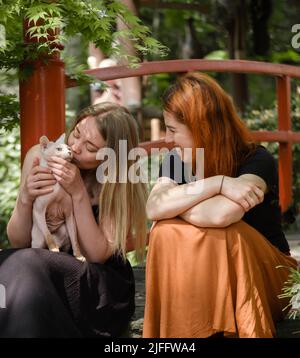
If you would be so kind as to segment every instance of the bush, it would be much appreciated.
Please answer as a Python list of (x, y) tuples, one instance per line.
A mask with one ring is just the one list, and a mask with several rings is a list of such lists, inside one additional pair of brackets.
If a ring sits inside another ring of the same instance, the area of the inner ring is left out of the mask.
[(10, 132), (5, 132), (2, 128), (0, 131), (0, 249), (9, 246), (6, 231), (7, 224), (15, 205), (20, 181), (20, 135), (19, 128), (15, 128)]

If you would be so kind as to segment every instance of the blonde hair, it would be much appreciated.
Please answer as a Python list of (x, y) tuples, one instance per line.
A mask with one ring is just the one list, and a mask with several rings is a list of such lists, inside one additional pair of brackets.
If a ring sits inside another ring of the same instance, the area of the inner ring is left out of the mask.
[[(134, 238), (136, 253), (138, 260), (143, 260), (144, 256), (147, 231), (146, 220), (146, 204), (148, 193), (146, 185), (140, 182), (136, 183), (131, 183), (128, 179), (126, 183), (119, 183), (118, 179), (122, 173), (119, 173), (119, 140), (127, 140), (127, 154), (133, 148), (137, 147), (139, 142), (137, 125), (135, 120), (126, 108), (110, 102), (103, 102), (88, 107), (81, 111), (66, 135), (66, 143), (70, 134), (74, 129), (78, 122), (87, 117), (91, 116), (95, 118), (99, 132), (107, 143), (107, 147), (113, 149), (116, 155), (116, 183), (107, 182), (103, 184), (99, 198), (99, 223), (101, 224), (105, 218), (109, 218), (113, 235), (112, 249), (114, 253), (121, 254), (125, 261), (126, 257), (126, 240), (129, 234)], [(135, 162), (127, 159), (127, 169)]]

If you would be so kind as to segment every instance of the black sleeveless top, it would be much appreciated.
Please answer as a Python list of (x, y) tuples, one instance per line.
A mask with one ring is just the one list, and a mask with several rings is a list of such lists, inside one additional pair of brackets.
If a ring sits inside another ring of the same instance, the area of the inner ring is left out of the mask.
[(92, 205), (92, 209), (96, 222), (99, 223), (98, 221), (99, 211), (99, 205)]

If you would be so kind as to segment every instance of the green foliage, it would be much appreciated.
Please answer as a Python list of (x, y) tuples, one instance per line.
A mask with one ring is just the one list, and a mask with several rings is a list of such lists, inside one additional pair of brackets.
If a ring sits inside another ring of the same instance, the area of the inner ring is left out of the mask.
[(285, 283), (283, 288), (282, 289), (283, 293), (279, 295), (278, 296), (278, 297), (283, 299), (288, 298), (290, 299), (288, 304), (283, 310), (289, 309), (288, 317), (292, 319), (295, 319), (300, 316), (300, 273), (299, 269), (295, 269), (291, 267), (279, 266), (276, 268), (284, 268), (289, 270), (290, 272), (288, 279)]
[[(277, 109), (275, 105), (271, 108), (267, 108), (255, 109), (250, 110), (245, 116), (245, 120), (248, 127), (249, 128), (254, 131), (259, 130), (267, 130), (272, 131), (277, 130), (278, 126), (278, 118)], [(278, 160), (278, 143), (267, 142), (260, 143), (267, 148), (274, 156)]]
[(14, 128), (11, 132), (5, 132), (2, 128), (0, 131), (0, 249), (8, 246), (8, 242), (6, 232), (6, 228), (7, 224), (15, 205), (20, 181), (20, 136), (18, 128)]
[(284, 63), (299, 64), (300, 62), (300, 54), (296, 53), (295, 50), (289, 49), (289, 50), (282, 52), (276, 52), (272, 53), (272, 57), (271, 58), (272, 62), (279, 63)]
[(97, 82), (101, 82), (102, 84), (102, 81), (98, 80), (91, 76), (85, 74), (84, 71), (88, 69), (87, 65), (85, 64), (78, 64), (78, 60), (71, 56), (66, 55), (62, 58), (64, 62), (66, 69), (65, 74), (70, 77), (69, 78), (77, 81), (78, 85), (78, 86), (85, 85)]
[[(66, 45), (71, 39), (80, 33), (81, 47), (87, 48), (88, 43), (92, 42), (106, 54), (128, 62), (132, 65), (136, 65), (142, 56), (152, 53), (162, 56), (166, 54), (167, 48), (151, 37), (149, 29), (123, 4), (117, 0), (59, 0), (55, 1), (45, 0), (0, 0), (0, 70), (1, 84), (11, 84), (11, 69), (16, 78), (25, 79), (32, 71), (30, 60), (40, 59), (45, 60), (55, 53), (64, 54), (64, 47), (59, 44)], [(18, 124), (18, 102), (15, 97), (5, 94), (0, 92), (0, 115), (1, 119), (0, 126), (9, 130)], [(63, 56), (66, 64), (66, 73), (81, 84), (87, 84), (96, 81), (83, 73), (87, 66), (76, 62), (67, 56)], [(29, 25), (26, 35), (30, 40), (24, 47), (23, 32), (23, 22), (24, 18)], [(137, 53), (136, 57), (131, 55), (127, 45), (130, 40)], [(126, 28), (117, 31), (117, 22), (123, 22)], [(26, 59), (26, 65), (22, 66), (22, 72), (19, 71), (20, 65)]]
[[(15, 68), (24, 59), (35, 59), (41, 55), (49, 55), (62, 50), (55, 46), (67, 42), (69, 38), (79, 33), (82, 37), (83, 45), (92, 42), (109, 56), (114, 56), (135, 62), (139, 62), (139, 58), (131, 57), (123, 39), (133, 41), (133, 45), (140, 55), (154, 52), (160, 55), (165, 54), (166, 48), (150, 36), (149, 29), (143, 25), (140, 19), (131, 13), (125, 5), (116, 0), (103, 1), (89, 0), (68, 0), (58, 1), (26, 0), (10, 1), (0, 1), (1, 11), (0, 24), (5, 28), (6, 39), (0, 50), (1, 57), (0, 68)], [(27, 20), (30, 26), (26, 34), (33, 40), (38, 40), (33, 42), (23, 47), (22, 22), (23, 18)], [(118, 31), (115, 26), (119, 20), (126, 25), (127, 29)], [(59, 28), (60, 32), (55, 31)]]
[(262, 60), (274, 62), (285, 63), (296, 65), (299, 65), (300, 60), (299, 53), (299, 49), (298, 51), (291, 46), (291, 40), (294, 34), (290, 31), (293, 25), (299, 23), (299, 13), (300, 5), (298, 1), (292, 1), (294, 0), (288, 2), (280, 0), (274, 2), (272, 14), (269, 22), (270, 46), (270, 52), (268, 57), (262, 59)]
[(147, 84), (145, 88), (143, 99), (143, 104), (144, 106), (148, 106), (150, 105), (155, 106), (158, 108), (162, 107), (161, 106), (161, 97), (163, 93), (175, 79), (175, 75), (174, 74), (162, 73), (163, 74), (158, 74), (152, 75), (147, 78)]
[(5, 94), (0, 91), (0, 128), (2, 128), (5, 130), (10, 131), (15, 127), (18, 125), (19, 119), (19, 104), (17, 98), (17, 96), (13, 94)]
[(225, 60), (229, 58), (228, 53), (225, 52), (227, 51), (221, 50), (215, 50), (217, 51), (213, 51), (205, 56), (205, 59), (212, 60)]

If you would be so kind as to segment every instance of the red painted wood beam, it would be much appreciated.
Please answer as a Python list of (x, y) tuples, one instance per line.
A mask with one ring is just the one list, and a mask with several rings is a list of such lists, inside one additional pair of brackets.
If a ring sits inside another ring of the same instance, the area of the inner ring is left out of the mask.
[[(279, 192), (281, 209), (284, 213), (292, 203), (293, 198), (292, 193), (293, 173), (292, 162), (292, 141), (290, 139), (284, 143), (281, 142), (279, 148), (279, 163), (278, 167), (279, 171)], [(287, 131), (287, 133), (292, 130), (291, 115), (291, 104), (290, 100), (291, 96), (290, 94), (291, 90), (290, 78), (287, 76), (277, 78), (277, 89), (278, 117), (278, 129), (281, 131)]]
[(277, 131), (267, 131), (261, 130), (263, 131), (252, 131), (254, 137), (257, 142), (270, 142), (289, 143), (287, 142), (296, 143), (300, 143), (300, 133), (289, 131), (283, 131), (285, 130)]
[[(291, 142), (294, 143), (300, 143), (300, 133), (280, 131), (252, 131), (252, 133), (256, 142), (272, 142), (287, 143)], [(175, 145), (172, 143), (165, 143), (164, 139), (159, 139), (161, 140), (153, 141), (141, 142), (138, 146), (143, 148), (150, 154), (152, 148), (165, 148), (172, 149)]]
[[(300, 78), (300, 67), (282, 64), (277, 64), (264, 62), (241, 60), (211, 60), (193, 59), (191, 60), (179, 60), (157, 61), (141, 63), (138, 68), (130, 68), (126, 66), (114, 66), (106, 68), (87, 70), (83, 73), (93, 76), (98, 79), (103, 81), (115, 79), (163, 73), (170, 73), (196, 71), (210, 71), (217, 72), (240, 73), (246, 73), (261, 74), (273, 76), (288, 76), (296, 78)], [(76, 80), (73, 80), (66, 76), (66, 87), (73, 87), (78, 85)]]
[(147, 151), (147, 154), (151, 154), (151, 149), (155, 148), (159, 149), (164, 148), (171, 149), (174, 147), (174, 143), (166, 143), (164, 139), (159, 139), (161, 140), (143, 142), (139, 144), (139, 146)]
[[(65, 80), (64, 63), (60, 60), (58, 55), (50, 57), (45, 61), (40, 60), (29, 62), (24, 61), (21, 66), (22, 69), (29, 65), (33, 70), (29, 77), (20, 82), (20, 115), (21, 121), (20, 125), (21, 137), (21, 163), (22, 165), (27, 152), (33, 145), (38, 143), (40, 136), (47, 135), (50, 140), (56, 140), (65, 130)], [(30, 39), (25, 35), (29, 26), (27, 22), (24, 22), (24, 39), (25, 47), (28, 42), (33, 42), (37, 39)]]

